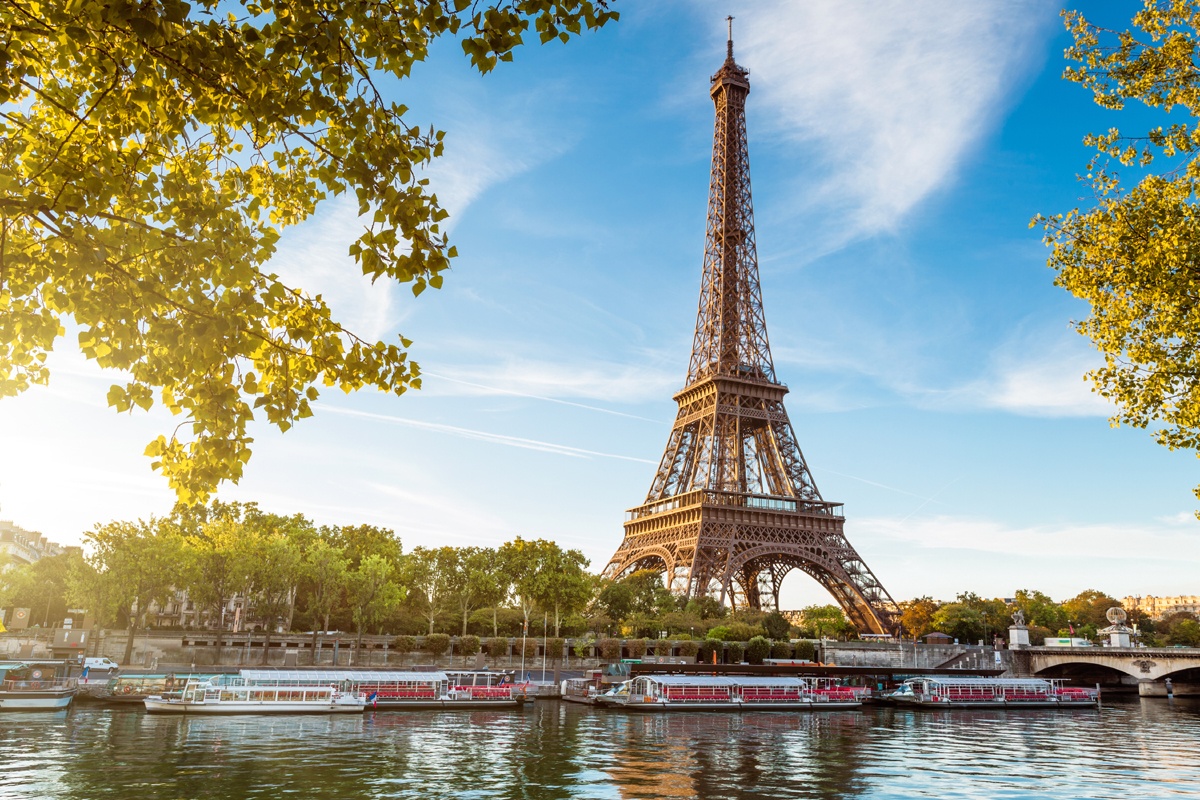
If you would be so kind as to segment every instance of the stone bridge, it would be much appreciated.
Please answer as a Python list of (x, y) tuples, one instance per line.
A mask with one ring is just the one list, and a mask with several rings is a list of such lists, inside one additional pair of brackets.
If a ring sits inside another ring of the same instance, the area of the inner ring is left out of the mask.
[(1135, 687), (1142, 696), (1166, 696), (1168, 678), (1175, 695), (1200, 695), (1200, 648), (1031, 647), (1020, 650), (1016, 666), (1018, 672), (1046, 677), (1068, 678), (1075, 682), (1107, 684), (1111, 687)]

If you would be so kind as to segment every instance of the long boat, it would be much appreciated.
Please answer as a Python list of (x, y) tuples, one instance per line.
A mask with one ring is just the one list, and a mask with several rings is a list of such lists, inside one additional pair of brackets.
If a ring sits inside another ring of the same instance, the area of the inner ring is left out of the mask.
[(359, 693), (364, 697), (368, 708), (387, 710), (514, 708), (522, 706), (526, 700), (524, 687), (511, 682), (511, 673), (480, 671), (427, 671), (317, 670), (254, 670), (242, 669), (239, 674), (246, 682), (257, 685), (293, 685), (303, 683), (329, 684), (345, 691)]
[(1065, 686), (1061, 679), (933, 676), (923, 676), (906, 680), (887, 698), (899, 705), (928, 709), (987, 708), (1021, 709), (1026, 708), (1093, 708), (1099, 705), (1099, 690)]
[(55, 711), (69, 707), (77, 691), (75, 680), (61, 675), (62, 665), (57, 663), (22, 662), (0, 662), (0, 711)]
[(186, 682), (180, 691), (146, 697), (144, 702), (147, 712), (154, 713), (217, 715), (234, 714), (362, 713), (367, 705), (361, 693), (344, 691), (335, 686), (314, 684), (262, 685), (247, 682), (239, 677), (216, 677), (206, 680), (191, 680)]
[(644, 675), (637, 677), (609, 693), (597, 696), (597, 705), (633, 711), (783, 711), (844, 710), (858, 708), (863, 702), (851, 691), (834, 691), (817, 685), (811, 680), (799, 677), (677, 675)]

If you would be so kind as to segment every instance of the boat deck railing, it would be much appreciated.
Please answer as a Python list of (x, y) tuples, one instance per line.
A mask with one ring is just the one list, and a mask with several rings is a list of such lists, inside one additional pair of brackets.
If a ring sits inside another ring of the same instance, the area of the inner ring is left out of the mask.
[(7, 691), (38, 691), (66, 689), (72, 689), (76, 687), (76, 680), (72, 678), (50, 678), (42, 680), (7, 680), (0, 682), (0, 690)]

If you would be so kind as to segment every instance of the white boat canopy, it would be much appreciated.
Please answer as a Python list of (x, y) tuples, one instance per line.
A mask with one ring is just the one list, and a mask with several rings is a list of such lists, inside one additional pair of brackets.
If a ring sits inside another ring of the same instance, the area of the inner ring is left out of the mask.
[(923, 676), (908, 679), (905, 683), (914, 683), (921, 682), (945, 686), (1003, 687), (1008, 688), (1039, 688), (1043, 689), (1053, 685), (1052, 680), (1039, 678), (1000, 678), (969, 676), (958, 677), (937, 675), (938, 676)]
[(448, 682), (448, 676), (443, 672), (385, 671), (339, 670), (263, 670), (243, 669), (238, 673), (245, 681), (257, 684), (273, 683), (312, 684), (319, 685), (347, 681), (355, 683), (427, 683)]
[(791, 677), (747, 676), (670, 675), (643, 675), (638, 677), (666, 686), (741, 687), (802, 687), (808, 685), (803, 678)]

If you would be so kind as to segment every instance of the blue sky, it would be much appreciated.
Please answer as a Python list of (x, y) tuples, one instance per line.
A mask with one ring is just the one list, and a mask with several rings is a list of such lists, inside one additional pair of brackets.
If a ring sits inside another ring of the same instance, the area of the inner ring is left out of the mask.
[[(1032, 215), (1067, 210), (1082, 202), (1083, 134), (1123, 122), (1061, 76), (1066, 38), (1054, 4), (1006, 0), (992, 3), (620, 3), (621, 22), (567, 45), (529, 46), (489, 76), (475, 75), (452, 41), (443, 42), (396, 93), (415, 123), (447, 129), (447, 154), (429, 173), (434, 188), (452, 215), (452, 239), (461, 253), (443, 288), (414, 299), (406, 287), (370, 286), (345, 253), (358, 225), (352, 208), (335, 199), (286, 237), (272, 267), (312, 292), (322, 291), (354, 329), (369, 336), (407, 335), (426, 374), (425, 389), (402, 396), (325, 394), (315, 416), (283, 436), (262, 425), (244, 480), (220, 494), (331, 524), (371, 523), (394, 528), (406, 545), (497, 544), (516, 536), (551, 538), (584, 551), (598, 571), (621, 541), (624, 509), (642, 502), (666, 440), (687, 365), (699, 285), (712, 126), (708, 79), (724, 58), (725, 14), (734, 14), (737, 61), (751, 70), (748, 120), (760, 266), (771, 346), (798, 439), (824, 498), (845, 504), (847, 536), (896, 599), (972, 590), (991, 597), (1035, 587), (1061, 599), (1091, 587), (1117, 595), (1195, 593), (1200, 544), (1192, 487), (1200, 481), (1195, 455), (1160, 449), (1145, 431), (1109, 428), (1107, 407), (1080, 377), (1099, 359), (1068, 325), (1087, 309), (1055, 286)], [(147, 440), (176, 424), (164, 411), (119, 416), (104, 407), (108, 376), (63, 347), (51, 385), (0, 403), (0, 517), (71, 544), (96, 522), (167, 512), (172, 495), (141, 453)], [(794, 572), (783, 588), (788, 608), (828, 600), (814, 581)]]

